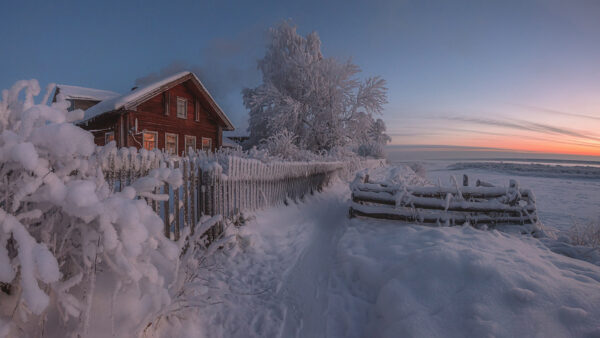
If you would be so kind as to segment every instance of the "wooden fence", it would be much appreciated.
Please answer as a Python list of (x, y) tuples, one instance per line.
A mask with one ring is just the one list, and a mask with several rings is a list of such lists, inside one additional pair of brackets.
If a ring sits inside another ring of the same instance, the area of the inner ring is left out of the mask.
[(380, 183), (372, 183), (366, 182), (353, 184), (350, 212), (351, 217), (358, 216), (406, 221), (404, 222), (431, 223), (439, 225), (460, 225), (468, 222), (472, 225), (483, 224), (491, 225), (504, 224), (532, 224), (537, 222), (537, 215), (534, 197), (530, 190), (520, 189), (515, 181), (511, 180), (509, 187), (477, 186), (434, 187), (412, 186), (392, 186)]
[[(306, 194), (321, 190), (337, 175), (343, 175), (361, 168), (381, 166), (385, 164), (384, 160), (364, 160), (348, 162), (271, 162), (265, 163), (258, 160), (231, 156), (216, 158), (202, 154), (174, 159), (169, 158), (158, 152), (145, 152), (137, 153), (131, 149), (103, 156), (102, 165), (108, 185), (118, 192), (138, 178), (147, 175), (151, 169), (162, 167), (180, 169), (184, 180), (181, 186), (174, 188), (167, 184), (154, 190), (155, 195), (168, 195), (170, 198), (160, 201), (147, 199), (150, 205), (164, 221), (164, 232), (167, 237), (178, 240), (184, 227), (189, 227), (192, 234), (202, 216), (222, 215), (224, 217), (232, 217), (240, 213), (303, 198)], [(217, 223), (208, 233), (209, 241), (222, 232), (222, 223)]]

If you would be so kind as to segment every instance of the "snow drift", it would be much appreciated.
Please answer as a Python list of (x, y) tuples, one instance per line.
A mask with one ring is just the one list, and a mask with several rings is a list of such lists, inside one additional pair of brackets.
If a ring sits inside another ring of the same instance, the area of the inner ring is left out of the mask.
[[(351, 220), (338, 245), (338, 280), (349, 296), (335, 307), (345, 317), (352, 315), (344, 310), (352, 305), (364, 310), (367, 315), (353, 327), (333, 326), (332, 335), (339, 336), (404, 337), (448, 337), (483, 336), (512, 337), (537, 336), (541, 337), (596, 336), (600, 334), (600, 267), (552, 252), (540, 241), (531, 237), (517, 236), (496, 231), (481, 231), (471, 227), (433, 228), (376, 221)], [(341, 323), (351, 322), (349, 318)]]

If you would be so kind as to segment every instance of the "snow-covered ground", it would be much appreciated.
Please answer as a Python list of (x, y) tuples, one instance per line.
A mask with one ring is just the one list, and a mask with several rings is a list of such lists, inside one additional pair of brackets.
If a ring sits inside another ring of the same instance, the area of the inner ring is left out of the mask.
[(256, 213), (246, 225), (228, 232), (234, 236), (222, 249), (215, 252), (204, 264), (197, 279), (189, 285), (206, 301), (201, 306), (182, 310), (159, 327), (158, 336), (207, 337), (451, 337), (600, 337), (600, 266), (552, 252), (543, 242), (533, 237), (472, 229), (471, 227), (435, 228), (395, 222), (347, 218), (349, 191), (346, 182), (338, 182), (323, 193), (309, 197), (302, 203), (271, 208)]

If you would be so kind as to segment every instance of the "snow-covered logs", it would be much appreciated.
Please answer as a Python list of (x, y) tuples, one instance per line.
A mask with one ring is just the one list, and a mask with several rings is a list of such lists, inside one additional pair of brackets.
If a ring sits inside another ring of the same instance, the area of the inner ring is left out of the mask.
[(538, 221), (534, 195), (529, 189), (520, 189), (516, 181), (512, 180), (508, 187), (484, 187), (460, 186), (456, 185), (452, 187), (394, 186), (377, 183), (352, 183), (352, 200), (350, 208), (350, 216), (363, 216), (375, 218), (389, 219), (420, 223), (431, 223), (441, 225), (459, 225), (467, 223), (472, 225), (523, 224), (534, 224)]

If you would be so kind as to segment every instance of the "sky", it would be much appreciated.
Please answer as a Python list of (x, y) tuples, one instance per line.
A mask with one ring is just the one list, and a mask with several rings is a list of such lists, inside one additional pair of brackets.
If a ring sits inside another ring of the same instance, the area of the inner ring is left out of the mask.
[(264, 55), (269, 28), (284, 20), (292, 20), (302, 35), (315, 31), (321, 36), (323, 55), (343, 60), (350, 59), (362, 69), (361, 77), (380, 75), (387, 81), (388, 101), (382, 116), (394, 146), (414, 146), (471, 147), (519, 151), (600, 156), (600, 2), (545, 0), (517, 1), (267, 1), (29, 1), (6, 1), (0, 7), (0, 88), (8, 88), (19, 79), (37, 78), (43, 86), (51, 82), (125, 92), (135, 85), (166, 73), (187, 69), (196, 72), (236, 126), (236, 134), (246, 134), (247, 112), (242, 103), (241, 89), (258, 85), (261, 79), (255, 63)]

